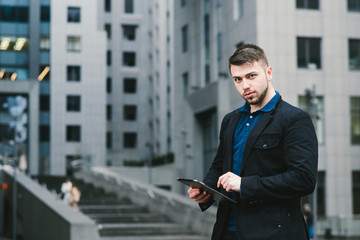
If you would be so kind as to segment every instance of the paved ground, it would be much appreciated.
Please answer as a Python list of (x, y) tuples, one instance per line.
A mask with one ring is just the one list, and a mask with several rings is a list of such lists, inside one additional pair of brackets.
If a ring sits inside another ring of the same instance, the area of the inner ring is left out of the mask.
[(340, 237), (326, 238), (320, 236), (316, 239), (319, 240), (360, 240), (360, 237), (347, 237), (349, 238), (344, 237)]

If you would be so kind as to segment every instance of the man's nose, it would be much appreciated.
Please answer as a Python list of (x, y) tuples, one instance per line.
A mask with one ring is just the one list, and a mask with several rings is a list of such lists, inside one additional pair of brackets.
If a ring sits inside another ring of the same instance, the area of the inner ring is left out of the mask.
[(250, 87), (249, 83), (245, 78), (243, 81), (242, 88), (244, 89), (248, 89)]

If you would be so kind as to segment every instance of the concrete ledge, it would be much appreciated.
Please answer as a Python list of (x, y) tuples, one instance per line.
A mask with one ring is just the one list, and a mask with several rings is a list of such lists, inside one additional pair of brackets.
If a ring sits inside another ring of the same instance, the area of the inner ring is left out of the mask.
[[(30, 239), (45, 240), (51, 239), (54, 240), (80, 240), (85, 239), (94, 240), (98, 240), (99, 237), (96, 225), (90, 218), (79, 212), (74, 211), (73, 208), (64, 202), (56, 199), (55, 195), (50, 193), (46, 188), (41, 186), (36, 182), (17, 170), (16, 176), (17, 180), (17, 234), (22, 236), (24, 240)], [(0, 167), (0, 177), (1, 181), (6, 181), (9, 185), (9, 192), (5, 194), (3, 201), (12, 206), (12, 201), (13, 177), (14, 170), (8, 166)], [(5, 221), (11, 221), (11, 219), (5, 219)]]
[(109, 169), (98, 167), (93, 167), (90, 172), (76, 172), (75, 177), (94, 184), (95, 186), (104, 188), (107, 192), (114, 192), (121, 198), (129, 198), (135, 203), (142, 206), (146, 206), (153, 212), (157, 212), (165, 215), (174, 222), (180, 223), (197, 233), (210, 237), (216, 217), (216, 208), (212, 207), (205, 212), (201, 212), (201, 211), (197, 204), (188, 198), (178, 194), (160, 189), (148, 184), (126, 177), (116, 174)]

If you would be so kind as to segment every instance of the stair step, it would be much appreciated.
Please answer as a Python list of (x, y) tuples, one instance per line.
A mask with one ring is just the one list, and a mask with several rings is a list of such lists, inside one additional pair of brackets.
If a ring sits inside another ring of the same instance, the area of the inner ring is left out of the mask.
[(154, 222), (168, 222), (168, 218), (163, 215), (156, 213), (98, 213), (94, 214), (88, 214), (89, 217), (93, 219), (98, 223), (126, 223), (124, 222), (131, 223), (137, 223), (141, 222), (145, 223)]
[(99, 231), (100, 236), (135, 236), (143, 235), (141, 236), (168, 235), (192, 234), (193, 233), (183, 226), (179, 224), (173, 223), (131, 223), (127, 224), (126, 222), (122, 224), (106, 224), (98, 225)]
[(83, 213), (87, 214), (104, 213), (133, 213), (148, 212), (148, 210), (146, 206), (140, 206), (132, 204), (116, 205), (86, 205), (80, 204), (80, 209)]
[(113, 237), (107, 236), (99, 238), (102, 240), (209, 240), (209, 237), (202, 236), (198, 235), (193, 235), (189, 234), (185, 235), (186, 234), (182, 234), (180, 235), (164, 235), (144, 236), (115, 236)]
[(124, 203), (121, 199), (115, 198), (81, 198), (79, 204), (82, 205), (94, 205), (98, 204), (105, 205), (103, 204), (113, 205), (117, 205), (124, 204)]

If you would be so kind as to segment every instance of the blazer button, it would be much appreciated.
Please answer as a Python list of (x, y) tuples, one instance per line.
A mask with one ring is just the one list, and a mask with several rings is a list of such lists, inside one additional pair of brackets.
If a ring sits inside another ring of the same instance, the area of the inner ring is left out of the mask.
[(283, 226), (280, 224), (276, 226), (279, 228), (281, 228)]
[(264, 144), (263, 147), (263, 149), (266, 149), (267, 148), (267, 144)]

